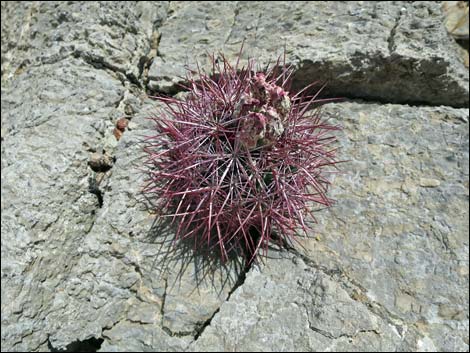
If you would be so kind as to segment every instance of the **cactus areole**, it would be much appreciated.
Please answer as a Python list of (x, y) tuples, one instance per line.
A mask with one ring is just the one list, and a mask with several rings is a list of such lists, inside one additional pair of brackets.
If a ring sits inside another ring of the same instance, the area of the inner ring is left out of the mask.
[(209, 75), (198, 71), (189, 73), (184, 87), (188, 92), (185, 98), (153, 97), (164, 105), (152, 118), (155, 132), (145, 138), (146, 157), (145, 168), (147, 178), (144, 192), (157, 208), (160, 217), (169, 217), (174, 227), (176, 241), (185, 240), (193, 243), (196, 250), (204, 249), (219, 254), (223, 262), (233, 253), (241, 255), (249, 262), (266, 253), (270, 244), (276, 243), (282, 247), (293, 242), (300, 231), (308, 233), (310, 223), (315, 221), (312, 212), (320, 206), (330, 206), (333, 202), (326, 196), (329, 183), (328, 176), (335, 168), (334, 131), (340, 129), (323, 118), (317, 104), (325, 101), (317, 98), (318, 94), (307, 96), (304, 90), (295, 94), (289, 92), (292, 69), (278, 62), (265, 70), (256, 70), (254, 60), (249, 60), (246, 66), (239, 68), (239, 61), (233, 66), (223, 57), (216, 59), (212, 57), (213, 70)]

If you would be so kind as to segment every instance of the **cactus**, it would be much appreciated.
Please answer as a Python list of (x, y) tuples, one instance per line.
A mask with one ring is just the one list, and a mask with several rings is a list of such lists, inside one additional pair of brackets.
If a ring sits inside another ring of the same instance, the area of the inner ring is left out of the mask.
[(291, 244), (300, 230), (309, 231), (308, 215), (312, 215), (315, 204), (327, 207), (333, 203), (326, 195), (329, 185), (328, 174), (336, 169), (335, 150), (331, 145), (336, 139), (333, 132), (339, 128), (322, 117), (320, 108), (312, 109), (325, 100), (318, 99), (318, 93), (307, 97), (304, 90), (295, 94), (289, 92), (293, 69), (277, 63), (264, 71), (256, 71), (253, 59), (244, 67), (232, 66), (224, 56), (216, 60), (212, 55), (212, 72), (206, 75), (199, 70), (189, 73), (184, 87), (188, 92), (184, 98), (166, 97), (153, 97), (165, 107), (153, 117), (155, 133), (146, 137), (145, 150), (148, 158), (145, 162), (147, 177), (144, 193), (154, 200), (162, 217), (170, 217), (175, 227), (175, 240), (191, 240), (197, 250), (203, 248), (220, 255), (225, 262), (231, 253), (240, 254), (249, 262), (256, 260), (259, 254), (266, 254), (269, 244), (274, 242), (282, 246)]

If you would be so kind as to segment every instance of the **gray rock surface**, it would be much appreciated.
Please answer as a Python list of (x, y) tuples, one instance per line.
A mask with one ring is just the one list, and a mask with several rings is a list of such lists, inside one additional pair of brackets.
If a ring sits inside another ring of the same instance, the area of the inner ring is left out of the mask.
[(274, 60), (285, 51), (287, 63), (296, 66), (295, 85), (302, 86), (311, 83), (313, 79), (328, 82), (328, 89), (331, 94), (342, 96), (364, 98), (387, 102), (441, 104), (459, 107), (468, 106), (468, 72), (455, 49), (456, 45), (449, 37), (445, 28), (439, 4), (434, 2), (284, 2), (273, 5), (269, 2), (240, 2), (203, 3), (175, 2), (170, 3), (168, 16), (160, 29), (161, 37), (157, 55), (149, 71), (149, 87), (157, 91), (170, 92), (174, 91), (180, 76), (184, 76), (186, 67), (195, 69), (194, 60), (198, 59), (203, 69), (211, 67), (207, 53), (220, 50), (230, 58), (234, 58), (240, 50), (241, 44), (245, 40), (244, 56), (254, 57), (262, 65)]
[[(67, 2), (2, 2), (1, 193), (1, 274), (1, 351), (99, 350), (104, 351), (261, 350), (265, 351), (436, 350), (468, 351), (468, 232), (468, 140), (468, 109), (454, 108), (468, 105), (468, 75), (444, 29), (438, 4), (421, 2), (361, 3), (277, 3), (267, 8), (265, 3)], [(185, 65), (205, 51), (223, 49), (232, 59), (245, 36), (246, 55), (256, 55), (262, 63), (274, 58), (286, 42), (287, 60), (297, 66), (297, 86), (318, 79), (331, 79), (331, 93), (380, 100), (383, 104), (366, 102), (333, 103), (324, 106), (324, 113), (345, 127), (340, 139), (343, 172), (335, 176), (332, 196), (339, 201), (333, 208), (316, 213), (319, 222), (311, 236), (287, 253), (272, 249), (264, 263), (245, 269), (239, 260), (223, 265), (214, 259), (193, 254), (186, 249), (171, 250), (171, 232), (154, 226), (155, 214), (139, 192), (144, 178), (139, 169), (142, 137), (151, 133), (151, 124), (145, 118), (157, 109), (145, 91), (172, 91)], [(118, 141), (112, 133), (116, 123), (122, 116), (131, 120)], [(107, 168), (97, 168), (92, 161), (102, 155)], [(421, 102), (429, 105), (420, 107), (389, 103)]]
[(366, 304), (352, 298), (342, 286), (329, 275), (308, 265), (299, 257), (281, 258), (270, 259), (262, 269), (254, 269), (249, 273), (244, 285), (237, 290), (229, 302), (224, 303), (216, 317), (200, 338), (190, 346), (191, 350), (198, 351), (315, 351), (319, 349), (327, 351), (341, 351), (353, 349), (357, 351), (392, 351), (396, 349), (402, 349), (403, 337), (394, 325), (368, 309)]
[(345, 126), (341, 142), (342, 154), (349, 159), (347, 171), (335, 177), (334, 196), (338, 201), (335, 207), (319, 215), (314, 237), (302, 239), (293, 259), (269, 259), (265, 267), (250, 271), (245, 282), (221, 308), (211, 325), (191, 348), (199, 350), (255, 350), (310, 351), (315, 350), (340, 351), (349, 350), (388, 351), (397, 350), (466, 351), (468, 345), (468, 110), (441, 107), (431, 108), (413, 108), (402, 105), (387, 105), (344, 103), (324, 106), (325, 113)]

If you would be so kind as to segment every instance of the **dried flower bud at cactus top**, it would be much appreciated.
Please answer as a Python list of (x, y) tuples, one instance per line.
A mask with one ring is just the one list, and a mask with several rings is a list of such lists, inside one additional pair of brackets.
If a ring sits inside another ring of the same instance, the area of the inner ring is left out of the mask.
[(288, 94), (284, 89), (272, 82), (267, 82), (266, 77), (264, 73), (259, 72), (254, 75), (236, 108), (234, 114), (244, 113), (246, 117), (242, 122), (239, 136), (240, 142), (250, 149), (259, 146), (272, 144), (280, 138), (284, 130), (284, 124), (288, 121), (287, 116), (289, 112), (291, 103)]
[(253, 60), (244, 68), (232, 67), (224, 57), (218, 64), (213, 58), (214, 70), (210, 76), (200, 73), (195, 77), (188, 77), (188, 96), (184, 99), (155, 97), (167, 107), (159, 115), (152, 118), (155, 123), (155, 135), (147, 137), (145, 150), (149, 156), (146, 164), (148, 177), (144, 192), (155, 200), (164, 217), (170, 217), (175, 226), (177, 240), (191, 240), (196, 248), (218, 251), (224, 261), (231, 252), (241, 254), (251, 261), (274, 240), (282, 245), (293, 240), (298, 229), (308, 230), (305, 215), (312, 211), (311, 204), (330, 205), (331, 201), (326, 195), (329, 183), (328, 174), (335, 165), (335, 149), (329, 146), (336, 138), (330, 133), (338, 128), (321, 119), (319, 110), (309, 110), (319, 99), (289, 92), (288, 83), (293, 70), (276, 65), (264, 72), (255, 72)]

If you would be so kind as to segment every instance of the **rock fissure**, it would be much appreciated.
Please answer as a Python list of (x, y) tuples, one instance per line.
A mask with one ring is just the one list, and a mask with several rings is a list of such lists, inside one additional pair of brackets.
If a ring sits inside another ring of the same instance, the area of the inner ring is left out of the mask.
[[(246, 277), (252, 266), (252, 263), (246, 265), (232, 288), (228, 294), (226, 300), (223, 302), (228, 302), (230, 299), (232, 294), (240, 287), (245, 283)], [(213, 318), (218, 314), (223, 303), (213, 312), (213, 314), (208, 319), (203, 322), (196, 328), (196, 332), (194, 336), (194, 341), (197, 341), (204, 332), (207, 327), (211, 325)]]
[(140, 88), (143, 88), (138, 78), (132, 72), (128, 72), (124, 69), (114, 65), (106, 60), (105, 58), (85, 51), (75, 50), (72, 55), (83, 60), (87, 63), (97, 69), (109, 70), (115, 73), (119, 73), (123, 75), (129, 82), (135, 85)]
[[(315, 350), (468, 351), (468, 235), (468, 110), (450, 108), (468, 106), (468, 72), (460, 65), (444, 28), (438, 2), (315, 3), (188, 3), (46, 2), (2, 2), (2, 298), (2, 349), (9, 351), (128, 351), (186, 349), (310, 351)], [(220, 269), (217, 261), (202, 267), (175, 254), (165, 272), (155, 264), (164, 256), (157, 242), (145, 240), (154, 214), (140, 206), (136, 198), (142, 180), (133, 167), (140, 154), (138, 134), (152, 127), (139, 112), (154, 104), (144, 96), (153, 86), (162, 93), (184, 75), (184, 68), (200, 57), (201, 68), (206, 62), (206, 53), (222, 49), (233, 63), (243, 38), (248, 55), (265, 64), (285, 46), (287, 61), (296, 64), (299, 88), (317, 78), (329, 81), (332, 89), (323, 95), (347, 98), (322, 106), (326, 116), (345, 127), (338, 143), (345, 158), (351, 160), (344, 172), (332, 177), (331, 197), (337, 200), (333, 214), (319, 212), (314, 241), (300, 239), (306, 250), (280, 254), (271, 250), (262, 271), (241, 272), (232, 268)], [(87, 165), (92, 154), (104, 148), (112, 159), (98, 158)], [(168, 289), (176, 276), (181, 282), (177, 288)], [(158, 278), (163, 271), (169, 280)]]
[(53, 346), (49, 338), (48, 337), (47, 343), (48, 349), (52, 352), (96, 352), (100, 349), (102, 344), (104, 340), (103, 338), (98, 338), (93, 337), (83, 340), (77, 340), (70, 343), (64, 348), (58, 348)]
[(406, 12), (406, 8), (403, 7), (403, 8), (399, 10), (398, 15), (396, 16), (394, 25), (391, 30), (388, 38), (387, 39), (389, 54), (390, 55), (392, 55), (396, 48), (395, 38), (397, 29), (400, 24), (401, 19), (405, 12)]
[(301, 253), (296, 249), (290, 246), (288, 250), (303, 260), (305, 264), (316, 270), (320, 271), (335, 281), (341, 284), (342, 288), (347, 292), (350, 298), (363, 304), (371, 312), (387, 322), (396, 328), (398, 332), (402, 331), (401, 327), (406, 326), (402, 319), (388, 310), (381, 304), (368, 298), (366, 294), (367, 291), (361, 285), (351, 278), (340, 269), (329, 269), (318, 264), (307, 256)]
[(233, 18), (232, 20), (230, 29), (226, 38), (224, 41), (224, 45), (228, 43), (232, 35), (233, 30), (236, 24), (236, 20), (239, 13), (239, 1), (236, 1), (235, 7), (233, 13)]

